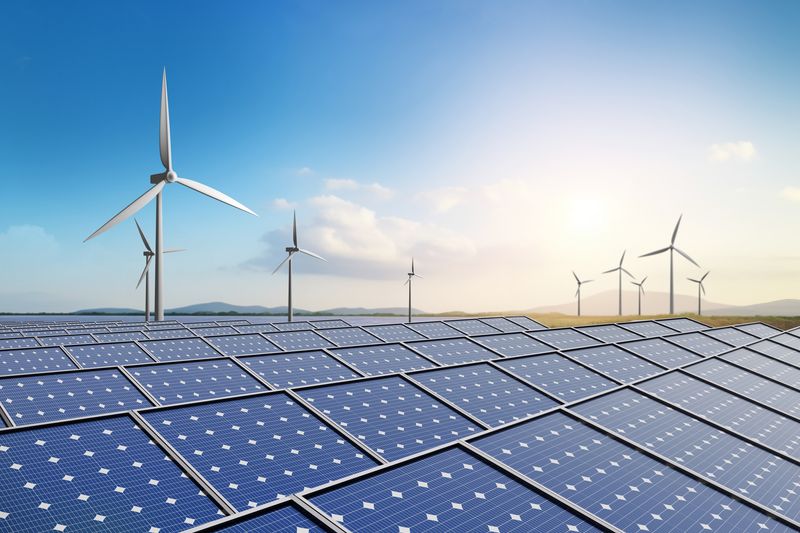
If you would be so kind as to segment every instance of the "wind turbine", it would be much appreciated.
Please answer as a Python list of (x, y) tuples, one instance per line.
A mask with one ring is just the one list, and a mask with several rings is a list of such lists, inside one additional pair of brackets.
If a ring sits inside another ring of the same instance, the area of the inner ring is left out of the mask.
[(686, 278), (690, 281), (698, 284), (698, 315), (701, 315), (701, 290), (704, 295), (705, 291), (703, 284), (704, 279), (705, 279), (711, 271), (707, 271), (699, 280), (691, 278)]
[(684, 252), (679, 249), (674, 245), (680, 224), (682, 219), (682, 214), (678, 220), (674, 229), (670, 245), (666, 247), (640, 256), (640, 257), (644, 257), (656, 255), (669, 251), (670, 255), (670, 302), (669, 313), (674, 315), (674, 283), (673, 252), (677, 252), (693, 264), (699, 267), (699, 265), (690, 257)]
[[(150, 318), (149, 296), (150, 292), (149, 285), (149, 270), (152, 259), (155, 255), (137, 220), (135, 221), (138, 231), (145, 248), (143, 254), (145, 258), (145, 266), (136, 286), (137, 290), (144, 279), (145, 282), (145, 322), (149, 322)], [(183, 249), (168, 249), (163, 251), (166, 253), (172, 253), (186, 251)]]
[(620, 317), (622, 314), (622, 274), (623, 272), (633, 279), (635, 279), (633, 275), (622, 266), (625, 257), (626, 251), (624, 251), (619, 262), (618, 267), (603, 272), (603, 274), (619, 272), (619, 305), (618, 309)]
[(133, 215), (155, 198), (156, 202), (156, 248), (154, 253), (155, 261), (155, 321), (163, 320), (164, 311), (162, 265), (163, 255), (162, 200), (162, 193), (165, 186), (172, 183), (177, 183), (241, 210), (257, 216), (253, 211), (230, 197), (210, 187), (198, 182), (177, 176), (172, 165), (170, 129), (166, 74), (165, 68), (162, 79), (162, 88), (159, 137), (160, 141), (160, 159), (166, 171), (150, 176), (151, 188), (116, 215), (87, 238), (85, 242), (99, 235)]
[(412, 319), (412, 278), (416, 277), (422, 279), (424, 279), (415, 273), (414, 260), (412, 256), (411, 267), (411, 272), (408, 273), (408, 278), (404, 284), (404, 285), (408, 285), (408, 323), (411, 323)]
[(577, 316), (581, 316), (581, 286), (586, 283), (594, 281), (590, 279), (588, 280), (580, 280), (576, 273), (573, 270), (572, 273), (576, 281), (577, 285), (577, 289), (575, 294), (577, 298)]
[(295, 253), (302, 253), (327, 262), (327, 260), (320, 256), (310, 251), (302, 249), (298, 247), (296, 220), (296, 211), (293, 215), (293, 245), (290, 247), (286, 247), (287, 256), (275, 269), (272, 274), (274, 275), (288, 260), (288, 320), (289, 322), (293, 321), (292, 290), (292, 260)]
[(632, 281), (630, 282), (638, 287), (638, 315), (640, 316), (642, 315), (641, 306), (641, 298), (645, 291), (644, 292), (643, 286), (648, 276), (646, 276), (639, 282)]

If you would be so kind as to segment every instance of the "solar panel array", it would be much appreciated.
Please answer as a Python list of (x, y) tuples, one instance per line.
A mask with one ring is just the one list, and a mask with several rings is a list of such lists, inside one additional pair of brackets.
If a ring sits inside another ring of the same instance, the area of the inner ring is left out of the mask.
[(5, 426), (0, 432), (0, 530), (291, 531), (383, 531), (464, 530), (490, 531), (695, 530), (790, 531), (800, 527), (800, 337), (759, 323), (715, 328), (684, 318), (550, 329), (526, 317), (484, 318), (355, 326), (341, 319), (262, 324), (242, 320), (141, 324), (112, 322), (0, 324), (0, 418)]

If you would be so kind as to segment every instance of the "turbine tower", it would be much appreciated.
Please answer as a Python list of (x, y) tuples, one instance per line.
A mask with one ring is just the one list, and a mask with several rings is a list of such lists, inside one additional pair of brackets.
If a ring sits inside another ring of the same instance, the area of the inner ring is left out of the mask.
[(699, 280), (691, 278), (687, 278), (688, 280), (697, 284), (698, 286), (698, 315), (701, 315), (701, 290), (704, 296), (705, 292), (703, 282), (710, 272), (711, 271), (707, 271)]
[(624, 251), (619, 262), (618, 267), (603, 272), (603, 274), (619, 272), (619, 302), (618, 310), (620, 317), (622, 314), (622, 274), (623, 272), (633, 279), (635, 279), (633, 275), (630, 272), (623, 268), (623, 262), (625, 257), (626, 251)]
[(594, 280), (588, 279), (590, 280), (580, 280), (576, 273), (573, 270), (572, 273), (576, 281), (577, 285), (577, 289), (575, 295), (577, 298), (577, 316), (581, 316), (581, 287), (583, 284), (592, 282)]
[[(150, 293), (149, 284), (149, 270), (152, 259), (155, 255), (138, 222), (136, 219), (134, 219), (140, 236), (145, 248), (143, 254), (145, 258), (145, 266), (136, 286), (137, 290), (144, 279), (145, 283), (145, 322), (149, 322), (150, 318), (150, 301), (149, 297)], [(166, 253), (172, 253), (186, 251), (183, 249), (168, 249), (163, 251)]]
[(293, 241), (293, 245), (285, 248), (287, 255), (285, 259), (276, 267), (272, 274), (274, 275), (283, 265), (284, 263), (288, 262), (288, 308), (287, 313), (289, 322), (293, 322), (292, 288), (292, 265), (293, 255), (298, 252), (327, 262), (327, 260), (320, 256), (310, 251), (298, 247), (296, 220), (296, 211), (293, 215), (293, 229), (292, 233)]
[(642, 296), (645, 292), (643, 286), (648, 276), (646, 276), (639, 282), (632, 281), (630, 282), (638, 287), (638, 315), (640, 316), (642, 315), (641, 304)]
[(656, 255), (669, 251), (670, 263), (670, 302), (669, 313), (674, 315), (674, 269), (673, 252), (677, 252), (686, 259), (696, 266), (700, 267), (695, 261), (684, 252), (679, 249), (674, 245), (682, 217), (682, 214), (678, 220), (674, 229), (670, 245), (664, 248), (641, 255), (640, 257), (644, 257)]
[(170, 131), (166, 71), (164, 70), (162, 80), (162, 88), (159, 136), (160, 142), (160, 159), (166, 171), (150, 176), (151, 188), (116, 215), (87, 238), (85, 242), (101, 234), (136, 213), (155, 198), (156, 202), (156, 248), (154, 253), (155, 261), (155, 321), (163, 320), (164, 312), (163, 283), (163, 254), (162, 195), (164, 187), (168, 184), (177, 183), (241, 210), (257, 216), (253, 211), (230, 197), (214, 189), (196, 181), (179, 177), (172, 167)]
[(404, 284), (404, 285), (408, 285), (408, 323), (412, 323), (412, 278), (416, 277), (422, 279), (424, 279), (415, 273), (414, 260), (412, 256), (411, 267), (411, 271), (407, 274), (408, 278)]

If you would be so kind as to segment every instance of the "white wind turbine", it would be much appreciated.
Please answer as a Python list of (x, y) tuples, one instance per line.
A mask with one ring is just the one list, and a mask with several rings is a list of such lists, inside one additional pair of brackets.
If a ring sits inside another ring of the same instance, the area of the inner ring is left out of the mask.
[(284, 263), (288, 262), (288, 309), (287, 313), (289, 322), (293, 321), (292, 288), (292, 265), (293, 255), (298, 252), (327, 262), (327, 260), (320, 256), (310, 251), (298, 247), (296, 220), (296, 212), (293, 215), (293, 229), (292, 233), (293, 241), (293, 246), (284, 248), (288, 256), (276, 267), (272, 274), (274, 275), (283, 265)]
[(619, 262), (618, 267), (603, 272), (603, 274), (619, 272), (619, 305), (618, 310), (620, 317), (622, 314), (622, 274), (623, 272), (634, 280), (635, 278), (630, 272), (623, 268), (623, 262), (625, 257), (626, 251), (624, 251)]
[(162, 88), (159, 137), (160, 141), (160, 159), (166, 171), (150, 176), (150, 182), (155, 185), (116, 215), (87, 238), (85, 242), (97, 236), (136, 213), (155, 198), (156, 202), (156, 248), (154, 253), (155, 261), (155, 321), (163, 320), (164, 313), (163, 284), (163, 262), (162, 193), (165, 186), (171, 183), (177, 183), (241, 210), (257, 216), (254, 212), (230, 197), (210, 187), (198, 182), (178, 176), (172, 167), (170, 130), (166, 73), (164, 69), (162, 81)]
[(407, 274), (408, 278), (404, 284), (404, 285), (408, 285), (408, 323), (412, 323), (412, 278), (417, 278), (424, 279), (415, 273), (414, 260), (412, 256), (411, 267), (411, 271)]
[(572, 273), (576, 281), (577, 285), (577, 289), (575, 295), (577, 298), (577, 316), (581, 316), (581, 285), (594, 281), (590, 279), (588, 280), (581, 280), (573, 270)]
[(644, 292), (643, 286), (648, 276), (646, 276), (639, 282), (632, 281), (630, 282), (638, 287), (638, 315), (640, 316), (642, 315), (641, 306), (642, 294), (643, 296)]
[[(152, 259), (155, 255), (137, 220), (135, 220), (136, 226), (142, 241), (145, 247), (143, 254), (146, 260), (144, 268), (136, 286), (137, 290), (144, 279), (145, 282), (145, 322), (149, 322), (150, 318), (150, 312), (149, 297), (150, 293), (149, 284), (149, 270)], [(184, 251), (186, 249), (168, 249), (163, 251), (163, 253), (172, 253)]]
[(691, 278), (687, 278), (688, 280), (697, 284), (698, 286), (698, 315), (701, 315), (701, 290), (704, 296), (705, 292), (703, 282), (710, 272), (711, 271), (707, 271), (699, 280)]
[(656, 255), (669, 251), (670, 255), (670, 302), (669, 313), (674, 315), (674, 269), (673, 252), (677, 252), (693, 264), (699, 267), (699, 265), (690, 257), (684, 252), (679, 249), (674, 245), (679, 227), (682, 219), (682, 214), (678, 220), (674, 229), (670, 245), (666, 247), (640, 256), (640, 257), (644, 257)]

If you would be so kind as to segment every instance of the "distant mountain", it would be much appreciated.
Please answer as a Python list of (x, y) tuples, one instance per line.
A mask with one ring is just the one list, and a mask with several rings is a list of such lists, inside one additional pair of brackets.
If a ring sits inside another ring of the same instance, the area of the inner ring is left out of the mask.
[[(616, 315), (618, 311), (618, 290), (609, 290), (599, 293), (583, 295), (581, 300), (582, 314), (587, 315), (601, 316)], [(642, 298), (642, 314), (656, 314), (669, 312), (669, 293), (647, 291)], [(532, 313), (558, 313), (573, 315), (577, 313), (577, 298), (570, 302), (557, 305), (542, 306), (527, 310)], [(697, 308), (697, 297), (680, 294), (675, 294), (675, 313), (696, 312)], [(623, 315), (633, 315), (637, 313), (637, 293), (633, 291), (623, 291)], [(732, 306), (703, 300), (703, 310), (717, 315), (717, 311), (727, 309)]]
[[(357, 307), (353, 308), (341, 307), (339, 308), (334, 308), (321, 311), (317, 314), (345, 316), (372, 315), (396, 315), (405, 316), (408, 312), (408, 308), (399, 307), (377, 308), (369, 308)], [(421, 315), (426, 313), (421, 310), (412, 307), (412, 313), (415, 315)]]
[[(257, 305), (245, 306), (230, 304), (223, 302), (209, 302), (164, 310), (167, 314), (196, 314), (200, 313), (207, 314), (274, 314), (286, 314), (287, 310), (287, 306), (273, 307), (266, 307)], [(295, 314), (309, 313), (306, 310), (295, 308)]]
[(82, 315), (91, 315), (95, 314), (116, 315), (143, 314), (143, 310), (138, 310), (130, 308), (95, 308), (91, 309), (86, 309), (75, 311), (69, 314)]
[(715, 315), (730, 316), (800, 316), (800, 300), (796, 299), (784, 299), (759, 304), (740, 306), (731, 306), (720, 309), (708, 310)]
[[(287, 306), (268, 307), (256, 305), (248, 306), (235, 305), (222, 302), (208, 302), (164, 310), (166, 315), (192, 315), (196, 314), (213, 315), (227, 314), (250, 315), (285, 315), (287, 311)], [(326, 315), (347, 316), (370, 315), (397, 315), (404, 316), (407, 312), (407, 308), (347, 308), (343, 307), (318, 311), (311, 311), (304, 309), (294, 308), (295, 315)], [(95, 314), (118, 315), (143, 314), (143, 310), (138, 310), (130, 308), (95, 308), (75, 311), (71, 314), (80, 315), (91, 315)], [(413, 309), (414, 314), (425, 314), (420, 309)]]

